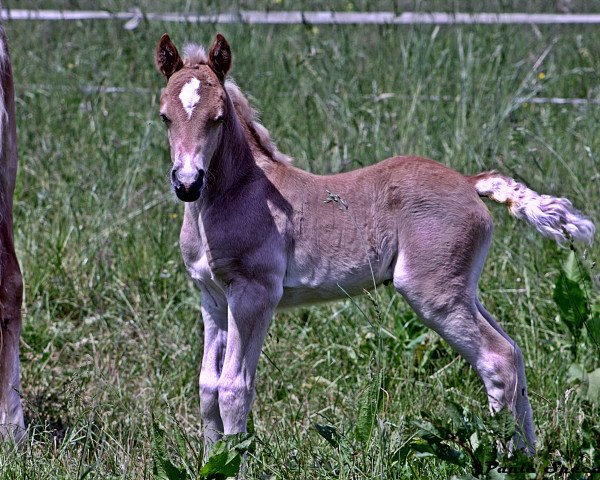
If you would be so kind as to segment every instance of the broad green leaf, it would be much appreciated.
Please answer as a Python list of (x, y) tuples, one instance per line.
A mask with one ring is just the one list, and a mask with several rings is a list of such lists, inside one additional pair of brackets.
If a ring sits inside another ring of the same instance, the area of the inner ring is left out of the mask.
[(420, 411), (423, 418), (428, 420), (422, 420), (414, 422), (421, 430), (418, 435), (422, 436), (431, 435), (439, 438), (445, 440), (450, 440), (454, 436), (452, 431), (448, 427), (447, 425), (442, 424), (442, 422), (439, 418), (435, 418), (425, 411)]
[(490, 442), (486, 440), (481, 442), (475, 450), (474, 455), (480, 464), (481, 465), (482, 473), (487, 473), (490, 469), (490, 465), (496, 461), (497, 455), (497, 451), (494, 443)]
[(157, 422), (153, 420), (153, 457), (154, 465), (153, 467), (155, 478), (159, 480), (184, 480), (188, 478), (186, 471), (175, 466), (168, 457), (165, 440), (165, 433)]
[(339, 447), (339, 435), (335, 428), (329, 425), (325, 425), (315, 424), (314, 426), (317, 433), (325, 439), (332, 447), (337, 448)]
[(415, 451), (424, 454), (434, 456), (439, 459), (456, 465), (463, 466), (467, 465), (467, 456), (461, 451), (454, 449), (438, 440), (432, 440), (420, 439), (415, 441), (411, 442), (410, 447)]
[(429, 439), (417, 438), (409, 443), (408, 447), (412, 450), (416, 452), (424, 455), (419, 456), (435, 456), (434, 450), (431, 446), (431, 444), (435, 443), (434, 439)]
[(493, 432), (502, 439), (506, 441), (511, 439), (514, 435), (516, 430), (516, 423), (511, 413), (507, 408), (503, 408), (503, 409), (493, 415), (490, 421), (490, 425)]
[(465, 415), (463, 407), (452, 401), (448, 401), (446, 404), (445, 412), (449, 422), (450, 422), (452, 429), (457, 435), (459, 437), (464, 440), (468, 440), (475, 430), (475, 425), (471, 423), (469, 419)]
[(171, 461), (167, 459), (165, 459), (162, 465), (162, 468), (159, 468), (159, 474), (157, 474), (156, 478), (162, 480), (186, 480), (188, 477), (186, 471), (173, 465)]
[(597, 302), (594, 306), (592, 314), (586, 324), (587, 329), (589, 337), (596, 346), (600, 346), (600, 302)]
[(223, 480), (230, 477), (234, 477), (238, 474), (242, 460), (242, 454), (228, 445), (226, 440), (220, 440), (214, 445), (209, 458), (205, 464), (201, 468), (200, 473), (204, 478), (212, 480)]
[(569, 368), (567, 375), (567, 381), (569, 385), (580, 384), (581, 386), (581, 394), (591, 402), (594, 403), (600, 403), (600, 368), (588, 373), (584, 369), (580, 364), (572, 364)]
[(562, 270), (565, 274), (568, 279), (579, 284), (588, 283), (590, 279), (588, 272), (581, 266), (574, 251), (572, 249), (563, 265)]
[(434, 439), (439, 439), (441, 440), (450, 438), (447, 431), (438, 429), (436, 425), (426, 420), (417, 420), (413, 423), (419, 428), (418, 435), (423, 438), (427, 440)]
[(233, 434), (224, 436), (223, 439), (229, 450), (234, 450), (242, 454), (246, 452), (251, 446), (254, 441), (254, 435), (250, 433), (243, 432), (241, 433)]
[(231, 477), (235, 477), (239, 471), (241, 463), (241, 456), (238, 454), (231, 455), (230, 452), (225, 451), (211, 456), (207, 462), (203, 466), (200, 471), (200, 474), (205, 478), (211, 480), (223, 480)]
[(554, 288), (553, 298), (559, 310), (561, 319), (566, 325), (574, 339), (579, 340), (581, 329), (589, 315), (589, 307), (583, 284), (588, 279), (578, 265), (575, 253), (571, 251), (561, 271)]

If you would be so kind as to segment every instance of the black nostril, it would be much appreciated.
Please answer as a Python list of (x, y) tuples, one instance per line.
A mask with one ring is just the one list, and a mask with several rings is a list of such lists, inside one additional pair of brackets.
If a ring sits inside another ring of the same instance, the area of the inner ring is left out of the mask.
[(198, 174), (198, 178), (197, 181), (201, 187), (203, 185), (203, 181), (205, 174), (204, 170), (199, 170)]
[(171, 180), (172, 184), (175, 188), (179, 188), (181, 185), (181, 183), (177, 177), (177, 171), (176, 169), (172, 169), (171, 172)]

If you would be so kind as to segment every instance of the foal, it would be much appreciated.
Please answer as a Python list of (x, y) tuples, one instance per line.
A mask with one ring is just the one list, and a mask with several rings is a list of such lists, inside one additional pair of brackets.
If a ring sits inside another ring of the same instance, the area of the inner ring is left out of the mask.
[(19, 345), (21, 323), (22, 277), (14, 249), (12, 215), (13, 195), (17, 165), (17, 149), (13, 79), (6, 37), (3, 29), (0, 25), (0, 438), (11, 438), (19, 442), (25, 435), (23, 415), (19, 393), (20, 383)]
[(416, 157), (395, 157), (356, 171), (321, 177), (292, 167), (289, 158), (279, 152), (237, 86), (225, 78), (231, 64), (231, 50), (225, 38), (218, 34), (207, 56), (201, 46), (188, 46), (183, 60), (166, 33), (158, 42), (155, 64), (168, 81), (160, 100), (160, 115), (167, 126), (172, 162), (171, 181), (177, 197), (187, 203), (179, 242), (186, 268), (202, 291), (202, 314), (204, 325), (204, 351), (200, 376), (200, 395), (206, 445), (211, 446), (222, 434), (243, 433), (255, 394), (255, 371), (268, 327), (276, 309), (339, 298), (390, 280), (428, 327), (436, 331), (473, 366), (485, 385), (492, 412), (509, 407), (520, 427), (515, 439), (518, 447), (534, 452), (535, 438), (521, 350), (477, 300), (477, 284), (491, 239), (492, 219), (480, 195), (508, 205), (511, 213), (532, 223), (540, 232), (561, 242), (570, 238), (590, 243), (596, 227), (575, 210), (568, 200), (538, 194), (514, 180), (493, 172), (467, 177), (433, 161)]

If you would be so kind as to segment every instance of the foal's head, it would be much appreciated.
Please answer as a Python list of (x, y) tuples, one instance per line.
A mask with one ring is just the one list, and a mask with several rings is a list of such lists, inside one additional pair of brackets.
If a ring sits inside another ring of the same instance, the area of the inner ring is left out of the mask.
[(161, 96), (160, 107), (160, 116), (167, 126), (172, 162), (171, 181), (178, 199), (188, 202), (196, 201), (199, 197), (203, 186), (205, 173), (221, 139), (223, 121), (227, 112), (227, 95), (224, 87), (225, 77), (231, 65), (231, 50), (226, 40), (221, 34), (217, 35), (207, 57), (200, 51), (193, 52), (189, 59), (182, 60), (175, 46), (167, 34), (163, 34), (157, 46), (156, 53), (157, 68), (166, 77), (167, 85)]

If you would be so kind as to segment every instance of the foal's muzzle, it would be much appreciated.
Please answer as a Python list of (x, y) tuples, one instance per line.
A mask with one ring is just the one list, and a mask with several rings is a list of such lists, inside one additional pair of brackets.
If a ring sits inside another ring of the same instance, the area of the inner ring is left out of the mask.
[(205, 174), (204, 170), (197, 171), (196, 175), (182, 174), (177, 169), (173, 169), (171, 173), (171, 180), (175, 193), (179, 199), (185, 202), (193, 202), (199, 199), (202, 188)]

